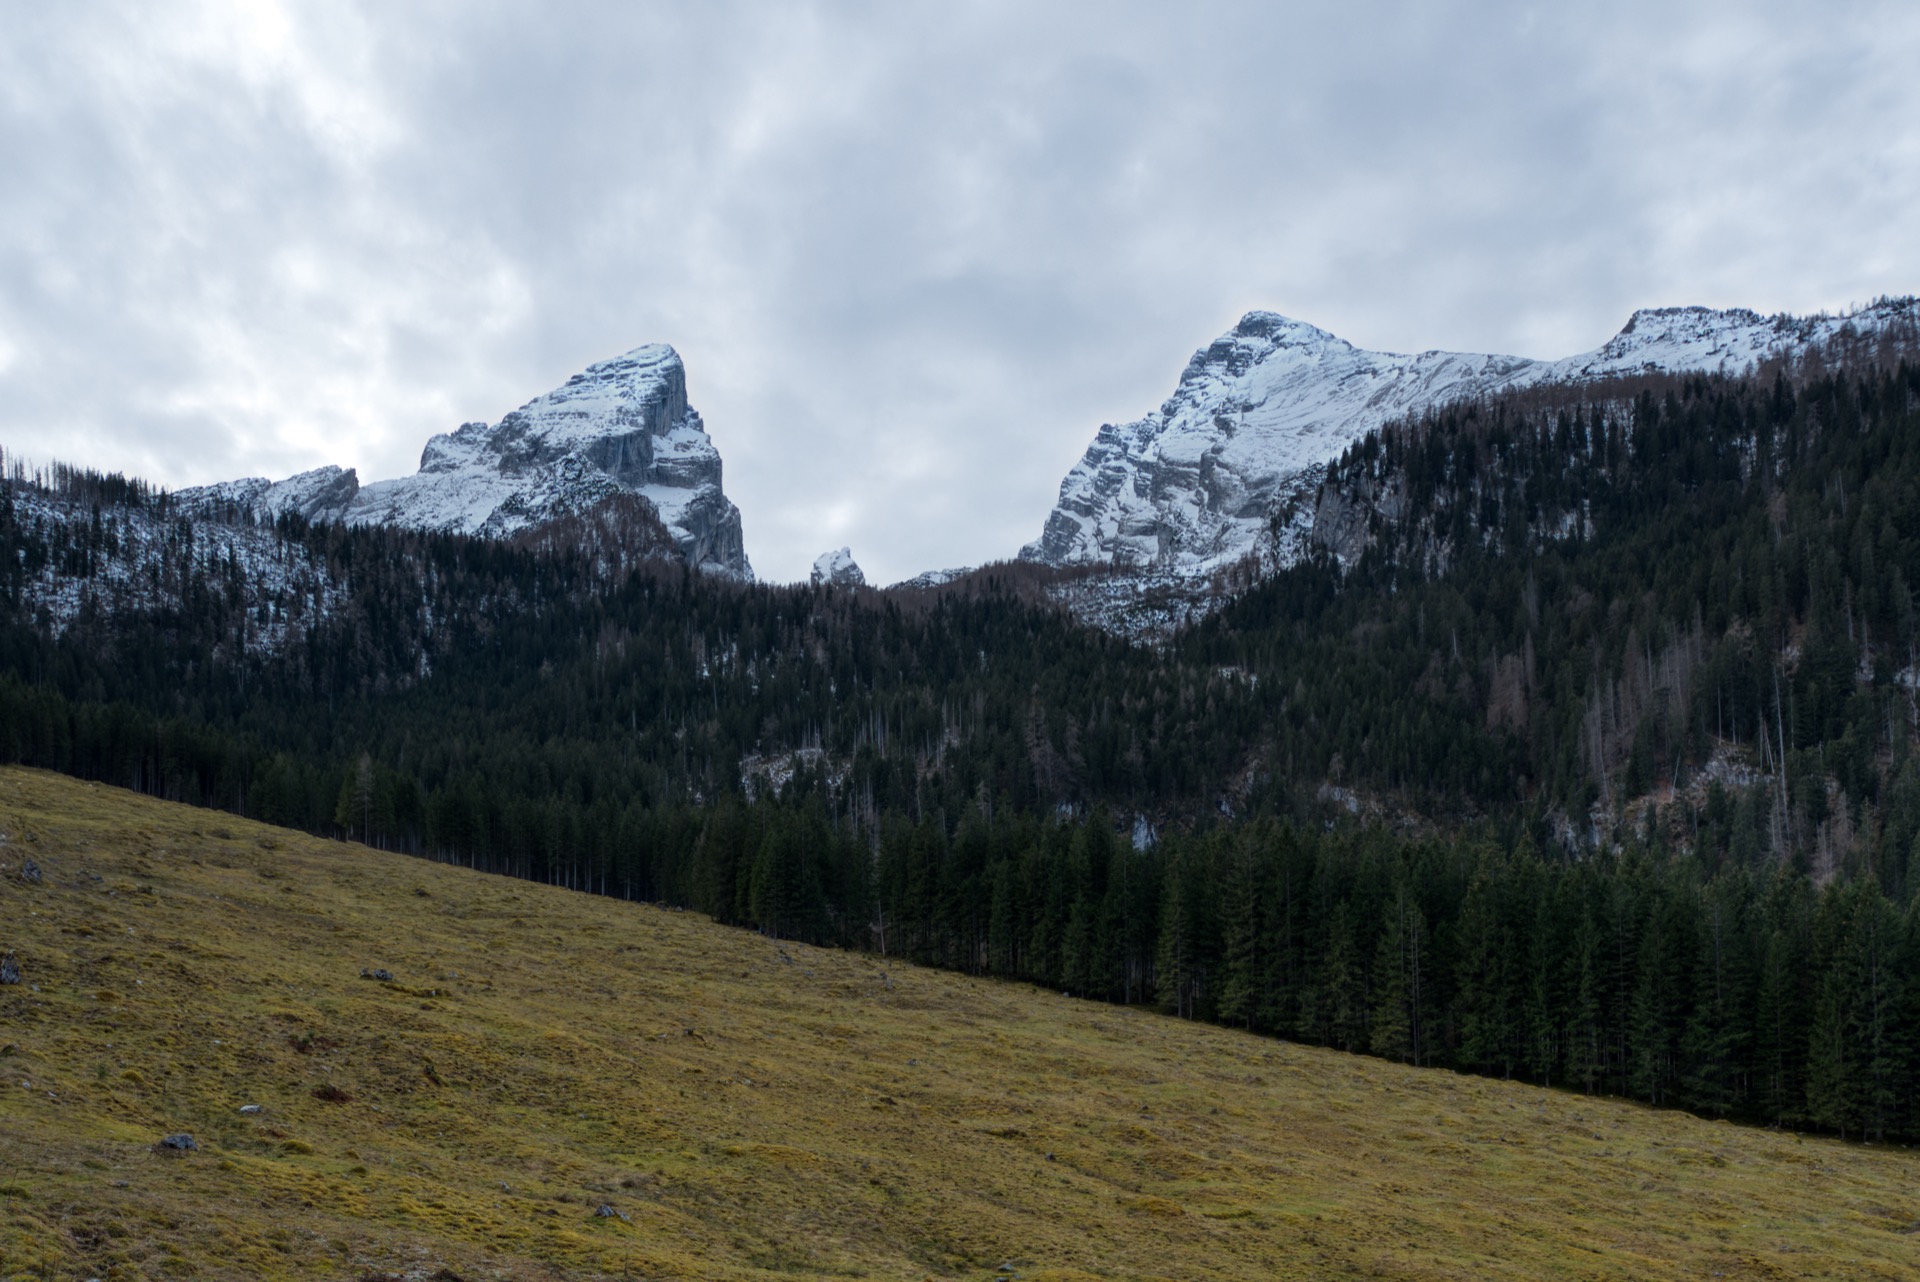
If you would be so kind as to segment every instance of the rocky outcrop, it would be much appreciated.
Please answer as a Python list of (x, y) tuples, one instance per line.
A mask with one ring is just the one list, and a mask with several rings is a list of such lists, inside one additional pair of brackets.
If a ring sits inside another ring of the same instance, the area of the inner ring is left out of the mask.
[(289, 512), (309, 520), (341, 520), (351, 506), (360, 488), (355, 470), (329, 465), (274, 482), (260, 476), (179, 491), (174, 498), (185, 510), (216, 513), (223, 509), (248, 509), (257, 517), (271, 520)]
[(814, 586), (828, 585), (846, 587), (860, 587), (866, 584), (864, 573), (853, 558), (849, 548), (843, 547), (835, 551), (823, 554), (814, 561), (809, 579)]
[(975, 567), (954, 567), (944, 569), (925, 571), (906, 579), (889, 585), (888, 590), (924, 591), (944, 586), (972, 573)]
[(683, 558), (698, 569), (745, 580), (753, 578), (743, 543), (740, 512), (722, 491), (722, 463), (697, 411), (688, 405), (683, 362), (670, 346), (653, 344), (597, 364), (490, 425), (476, 421), (428, 440), (416, 475), (359, 485), (353, 471), (326, 467), (275, 484), (256, 478), (180, 492), (175, 498), (185, 507), (242, 504), (267, 517), (291, 510), (313, 519), (392, 525), (496, 536), (512, 535), (549, 522), (590, 512), (615, 496), (638, 495), (652, 506)]

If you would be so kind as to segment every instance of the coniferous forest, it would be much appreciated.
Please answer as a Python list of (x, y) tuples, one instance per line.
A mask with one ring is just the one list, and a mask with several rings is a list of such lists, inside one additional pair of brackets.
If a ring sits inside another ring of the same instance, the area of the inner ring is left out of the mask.
[(12, 475), (0, 495), (0, 757), (475, 868), (692, 908), (779, 936), (863, 949), (1366, 1053), (1867, 1139), (1920, 1136), (1920, 472), (1920, 365), (1862, 361), (1729, 377), (1648, 378), (1460, 405), (1368, 436), (1328, 469), (1313, 516), (1313, 551), (1174, 636), (1134, 643), (1079, 625), (1047, 592), (1057, 571), (1005, 564), (926, 591), (744, 586), (697, 576), (661, 554), (645, 514), (603, 514), (540, 544), (190, 514), (136, 481), (64, 469)]

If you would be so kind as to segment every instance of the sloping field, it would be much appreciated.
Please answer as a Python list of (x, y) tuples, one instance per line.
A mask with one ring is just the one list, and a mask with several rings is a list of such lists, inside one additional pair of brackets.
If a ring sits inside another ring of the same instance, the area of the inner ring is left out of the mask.
[[(681, 914), (520, 883), (324, 841), (36, 772), (0, 770), (0, 950), (14, 950), (24, 982), (0, 988), (0, 1278), (293, 1277), (589, 1278), (600, 1277), (1449, 1278), (1912, 1278), (1920, 1274), (1920, 1163), (1909, 1150), (1851, 1146), (1309, 1049), (1010, 986), (779, 943)], [(197, 1152), (154, 1148), (174, 1132), (191, 1132)]]

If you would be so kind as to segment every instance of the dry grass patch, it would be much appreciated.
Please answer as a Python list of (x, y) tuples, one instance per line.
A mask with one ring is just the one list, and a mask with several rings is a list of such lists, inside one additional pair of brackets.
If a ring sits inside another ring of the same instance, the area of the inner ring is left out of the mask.
[[(0, 948), (16, 951), (25, 982), (0, 989), (0, 1278), (654, 1277), (1409, 1278), (1915, 1277), (1920, 1251), (1920, 1171), (1912, 1153), (1733, 1127), (1624, 1104), (1391, 1065), (718, 928), (694, 915), (598, 899), (305, 837), (33, 771), (0, 770), (0, 866), (33, 858), (46, 872), (37, 886), (0, 870)], [(176, 1132), (195, 1136), (193, 1152), (154, 1147)]]

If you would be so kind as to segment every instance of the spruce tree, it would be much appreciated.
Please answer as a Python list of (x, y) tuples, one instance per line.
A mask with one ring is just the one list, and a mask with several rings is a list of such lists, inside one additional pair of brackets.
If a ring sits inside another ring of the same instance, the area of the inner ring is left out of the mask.
[(1351, 1052), (1365, 1044), (1367, 1019), (1365, 977), (1355, 923), (1349, 903), (1343, 898), (1337, 902), (1327, 928), (1327, 945), (1320, 983), (1326, 1044)]
[(1225, 856), (1224, 878), (1220, 889), (1222, 956), (1217, 1007), (1221, 1020), (1251, 1029), (1261, 1003), (1264, 965), (1261, 948), (1264, 934), (1261, 916), (1262, 887), (1253, 842), (1242, 837), (1232, 842)]
[(1157, 996), (1163, 1008), (1183, 1018), (1191, 1018), (1194, 1013), (1199, 982), (1198, 922), (1194, 908), (1190, 866), (1183, 853), (1169, 860), (1163, 885), (1156, 964)]
[(1397, 881), (1383, 922), (1373, 970), (1373, 1000), (1369, 1042), (1373, 1053), (1415, 1064), (1421, 1063), (1424, 971), (1427, 964), (1426, 929), (1424, 916), (1403, 875)]

